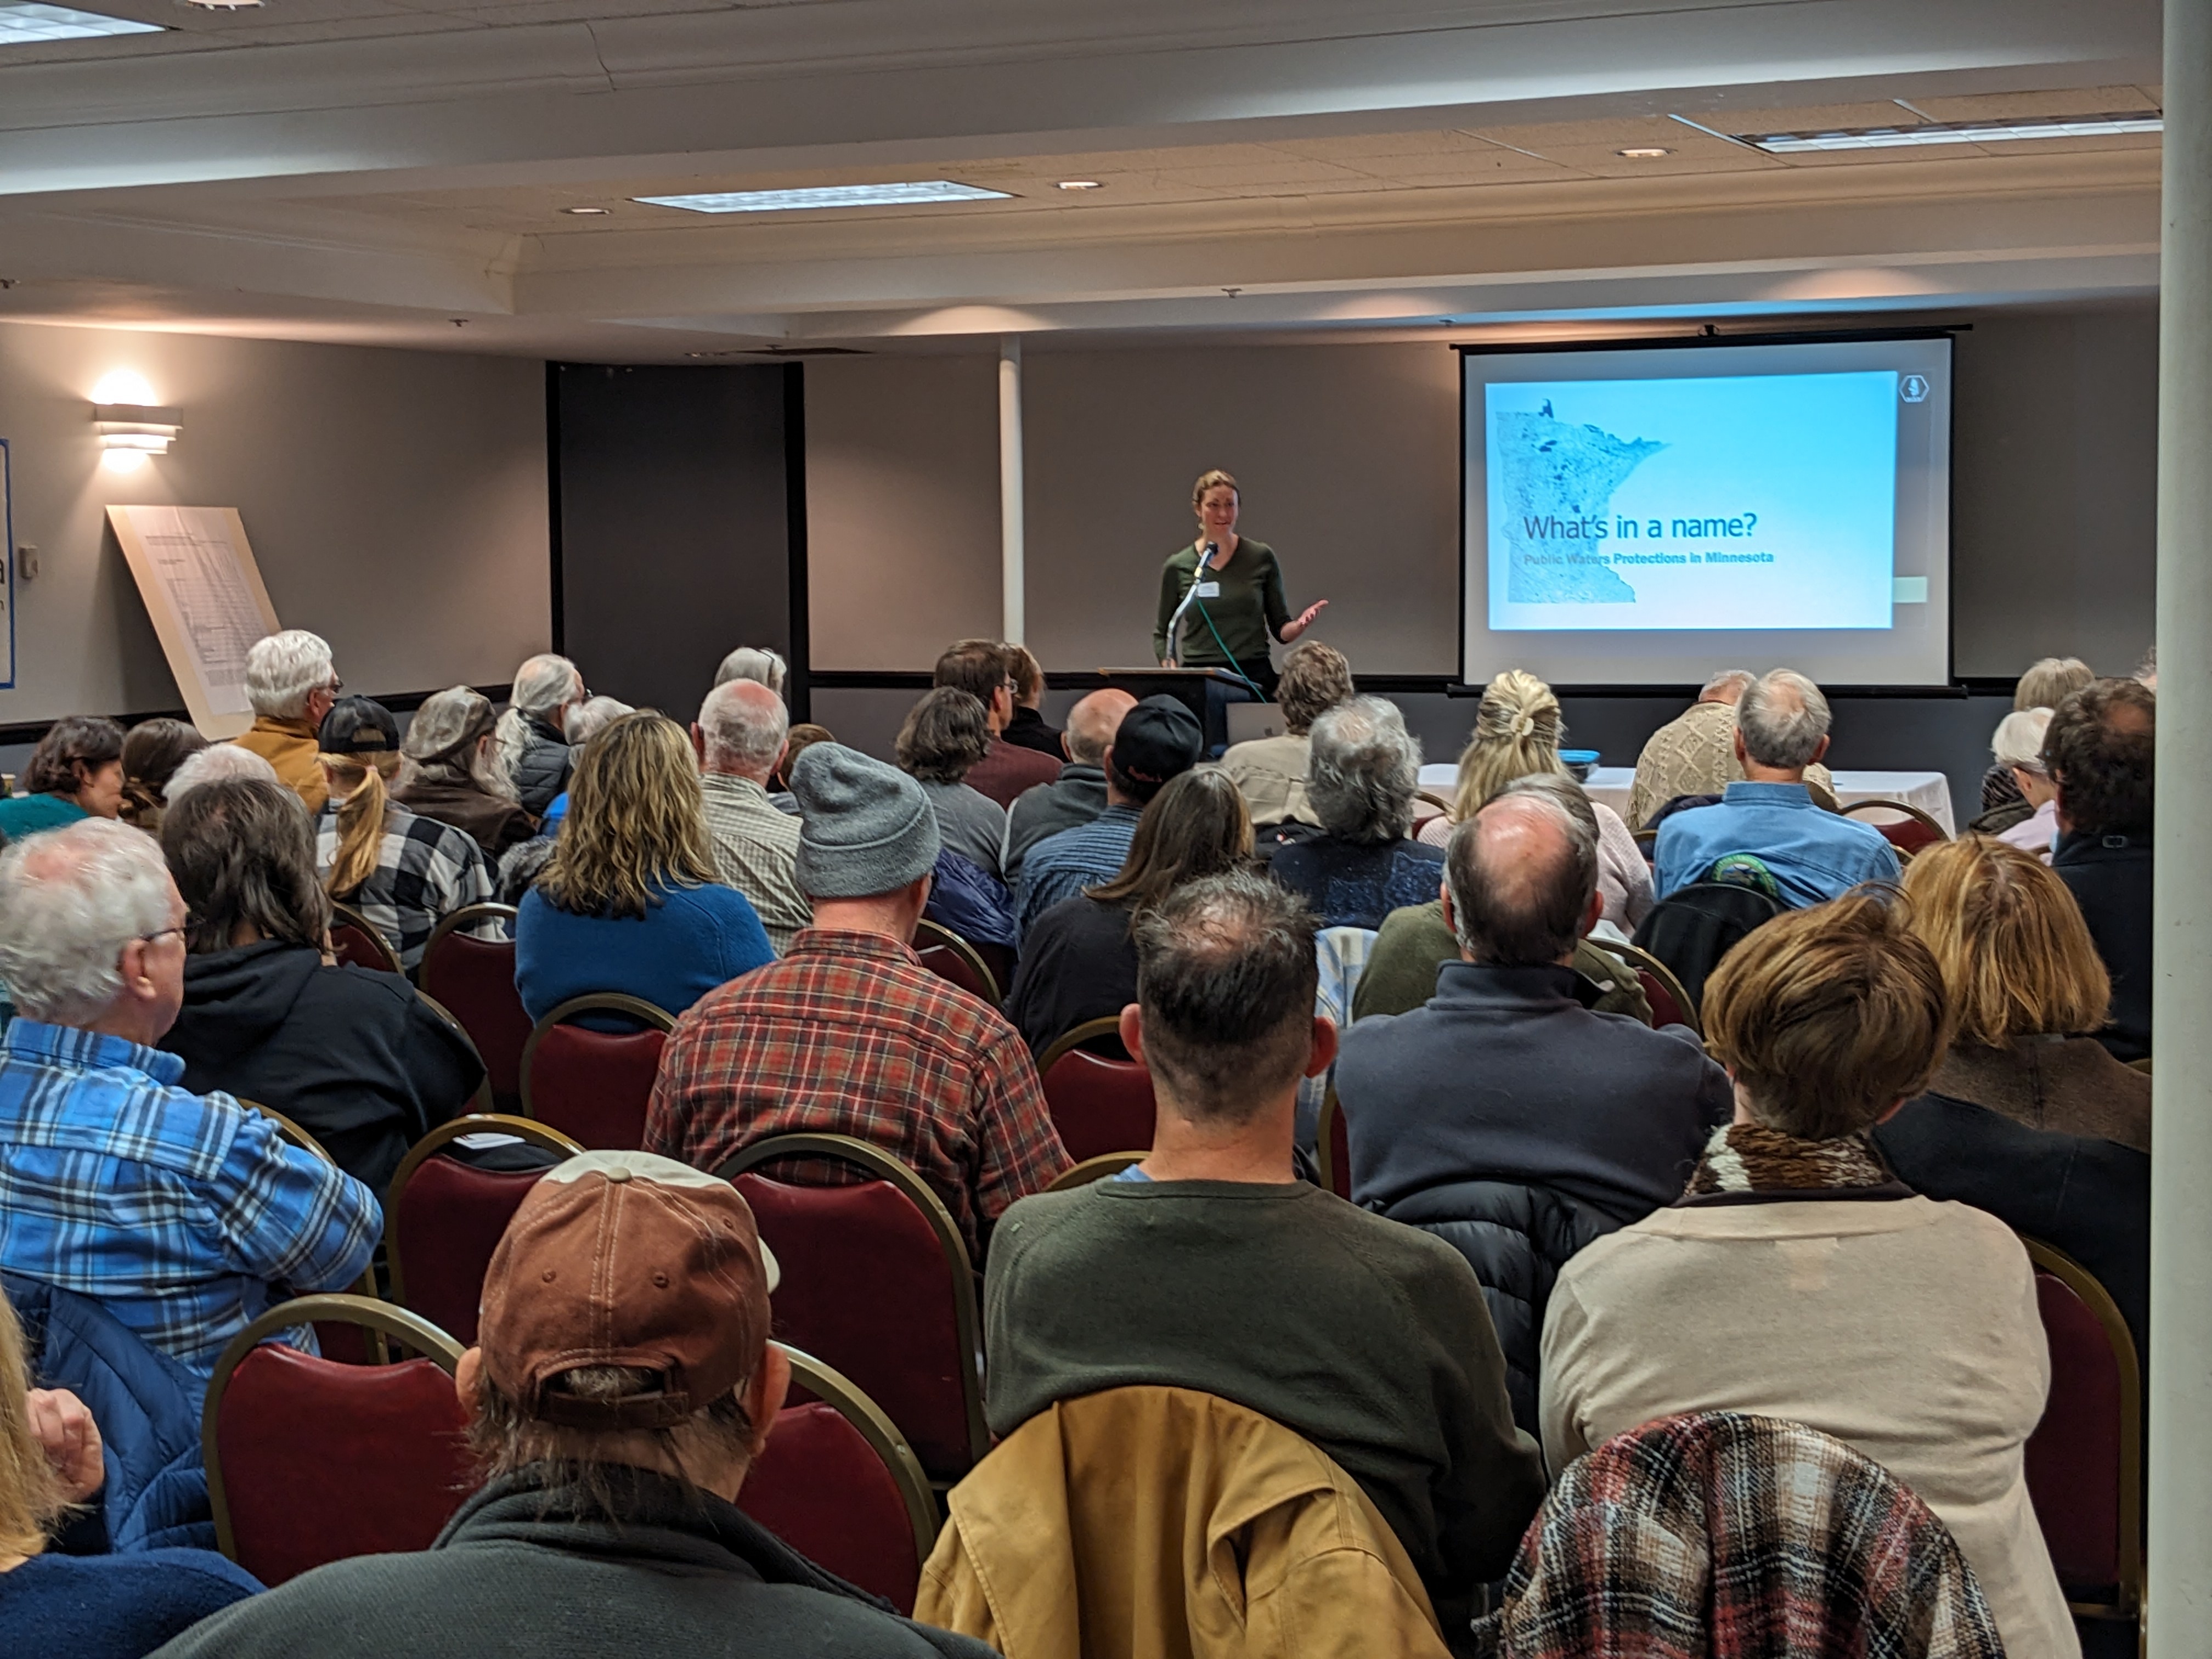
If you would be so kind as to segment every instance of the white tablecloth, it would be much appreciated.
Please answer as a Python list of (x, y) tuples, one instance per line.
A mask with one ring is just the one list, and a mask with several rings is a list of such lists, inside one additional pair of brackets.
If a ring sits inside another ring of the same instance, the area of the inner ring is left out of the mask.
[[(1838, 771), (1833, 774), (1838, 803), (1845, 806), (1864, 799), (1899, 800), (1929, 813), (1948, 835), (1956, 833), (1947, 775), (1933, 771)], [(1626, 818), (1634, 777), (1632, 768), (1602, 767), (1594, 769), (1585, 786), (1592, 798), (1610, 805)], [(1456, 766), (1452, 763), (1433, 763), (1421, 768), (1420, 787), (1449, 800), (1456, 781)]]

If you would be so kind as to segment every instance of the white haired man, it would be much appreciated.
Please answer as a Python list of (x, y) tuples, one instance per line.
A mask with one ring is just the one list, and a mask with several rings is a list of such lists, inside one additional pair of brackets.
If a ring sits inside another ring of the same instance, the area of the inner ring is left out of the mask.
[(187, 911), (155, 841), (110, 820), (86, 820), (0, 853), (0, 970), (21, 1012), (0, 1039), (0, 1268), (94, 1299), (151, 1346), (204, 1376), (236, 1330), (290, 1293), (343, 1289), (361, 1277), (380, 1232), (380, 1210), (370, 1189), (323, 1160), (287, 1146), (270, 1121), (221, 1092), (199, 1097), (178, 1086), (185, 1061), (155, 1047), (176, 1019), (182, 1001)]
[[(1626, 819), (1631, 829), (1647, 828), (1667, 802), (1685, 795), (1717, 794), (1744, 775), (1733, 753), (1736, 705), (1744, 690), (1758, 678), (1748, 670), (1724, 669), (1710, 678), (1690, 708), (1655, 732), (1639, 755)], [(1832, 780), (1826, 769), (1815, 763), (1806, 769), (1806, 781), (1815, 803), (1833, 810)]]
[(1807, 788), (1807, 772), (1829, 749), (1830, 709), (1818, 686), (1800, 673), (1776, 670), (1744, 689), (1735, 708), (1734, 750), (1744, 781), (1729, 782), (1720, 804), (1673, 813), (1662, 822), (1656, 844), (1656, 892), (1661, 897), (1705, 877), (1718, 860), (1744, 854), (1763, 864), (1784, 904), (1798, 908), (1832, 900), (1864, 881), (1897, 881), (1901, 869), (1894, 851), (1879, 831), (1820, 807)]
[(272, 766), (258, 753), (234, 744), (216, 744), (189, 756), (178, 767), (163, 789), (164, 806), (173, 806), (194, 788), (211, 782), (244, 779), (282, 783)]
[(781, 955), (799, 931), (812, 924), (811, 905), (798, 884), (796, 864), (801, 834), (799, 820), (773, 805), (765, 785), (785, 756), (789, 719), (782, 700), (766, 684), (747, 678), (734, 678), (718, 684), (705, 698), (690, 732), (700, 762), (705, 814), (720, 878), (750, 900), (775, 951)]
[(256, 715), (252, 726), (234, 742), (269, 762), (281, 782), (299, 794), (311, 814), (319, 811), (328, 797), (327, 780), (319, 763), (318, 730), (343, 689), (327, 641), (306, 629), (287, 629), (258, 640), (248, 650), (246, 692)]

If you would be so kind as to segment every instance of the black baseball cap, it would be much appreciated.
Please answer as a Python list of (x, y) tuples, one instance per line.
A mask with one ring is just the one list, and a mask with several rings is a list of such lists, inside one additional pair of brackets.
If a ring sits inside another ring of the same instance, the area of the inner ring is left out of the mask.
[(1195, 765), (1202, 756), (1203, 733), (1199, 721), (1184, 702), (1165, 693), (1146, 698), (1127, 712), (1116, 732), (1111, 747), (1113, 768), (1137, 782), (1160, 786)]
[(392, 714), (377, 701), (363, 696), (349, 696), (335, 702), (319, 729), (319, 748), (322, 753), (342, 755), (396, 752), (401, 748), (398, 724)]

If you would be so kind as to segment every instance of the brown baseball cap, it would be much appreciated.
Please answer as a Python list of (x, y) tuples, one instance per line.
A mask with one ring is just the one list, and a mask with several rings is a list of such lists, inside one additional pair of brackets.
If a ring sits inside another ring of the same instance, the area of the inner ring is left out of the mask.
[[(564, 1426), (612, 1430), (672, 1426), (748, 1381), (761, 1362), (770, 1328), (769, 1301), (779, 1273), (744, 1200), (727, 1181), (661, 1156), (640, 1152), (594, 1151), (554, 1165), (530, 1190), (501, 1237), (486, 1275), (480, 1309), (479, 1345), (488, 1376), (529, 1418)], [(549, 1385), (567, 1371), (595, 1366), (636, 1367), (662, 1375), (659, 1391), (611, 1401), (581, 1399)]]

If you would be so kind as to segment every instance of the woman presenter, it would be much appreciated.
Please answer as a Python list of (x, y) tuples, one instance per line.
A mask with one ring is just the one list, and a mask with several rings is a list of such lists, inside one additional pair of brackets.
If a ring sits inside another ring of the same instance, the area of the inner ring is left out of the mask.
[(1164, 665), (1173, 665), (1178, 655), (1170, 623), (1188, 597), (1190, 602), (1173, 631), (1179, 639), (1181, 665), (1228, 668), (1250, 681), (1267, 699), (1273, 700), (1277, 678), (1268, 656), (1270, 638), (1288, 644), (1301, 637), (1328, 602), (1318, 600), (1293, 619), (1286, 608), (1279, 566), (1271, 547), (1238, 534), (1239, 492), (1233, 477), (1216, 469), (1201, 475), (1194, 489), (1193, 505), (1200, 526), (1194, 541), (1170, 557), (1163, 567), (1154, 638), (1155, 655)]

